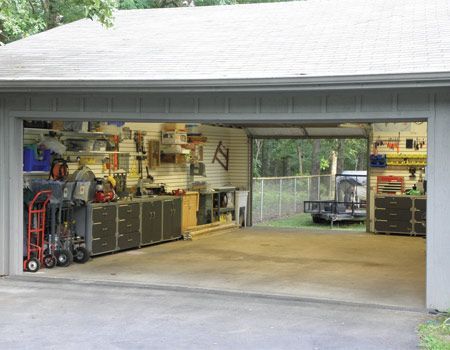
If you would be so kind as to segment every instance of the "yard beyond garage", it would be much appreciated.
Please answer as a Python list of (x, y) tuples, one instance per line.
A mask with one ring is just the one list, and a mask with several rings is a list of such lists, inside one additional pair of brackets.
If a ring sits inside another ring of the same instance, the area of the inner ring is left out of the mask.
[(376, 304), (421, 309), (425, 308), (425, 240), (418, 237), (387, 236), (353, 232), (307, 231), (259, 227), (248, 229), (231, 231), (193, 241), (181, 241), (110, 255), (95, 259), (84, 265), (72, 265), (66, 269), (41, 270), (38, 274), (43, 277), (60, 278), (68, 277), (80, 280), (101, 280), (140, 283), (145, 284), (179, 286), (226, 291), (233, 291), (323, 299), (370, 304)]

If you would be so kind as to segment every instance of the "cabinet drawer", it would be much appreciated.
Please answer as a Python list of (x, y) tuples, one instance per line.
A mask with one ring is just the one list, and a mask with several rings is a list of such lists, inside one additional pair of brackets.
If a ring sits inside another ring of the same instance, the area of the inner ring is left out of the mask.
[(379, 197), (375, 198), (375, 206), (376, 208), (397, 209), (407, 209), (411, 208), (412, 204), (412, 200), (411, 198), (403, 197), (398, 197), (390, 196), (388, 197)]
[(410, 221), (412, 217), (412, 213), (410, 210), (404, 209), (397, 210), (391, 209), (376, 209), (375, 212), (375, 218), (379, 220), (389, 220), (406, 221)]
[(114, 235), (113, 237), (103, 238), (93, 238), (92, 243), (92, 254), (99, 254), (116, 250), (116, 238)]
[(131, 203), (129, 204), (119, 205), (118, 212), (118, 214), (120, 219), (125, 218), (132, 218), (139, 217), (140, 213), (140, 207), (139, 203)]
[(426, 234), (426, 224), (422, 222), (416, 222), (414, 225), (414, 229), (416, 233), (421, 234)]
[(120, 234), (119, 233), (118, 242), (118, 246), (120, 250), (134, 248), (139, 247), (140, 243), (140, 236), (139, 232), (132, 232), (134, 233)]
[(415, 208), (422, 211), (426, 211), (426, 199), (415, 199)]
[(106, 223), (108, 224), (102, 223), (93, 223), (92, 230), (92, 236), (95, 238), (100, 237), (104, 237), (115, 236), (116, 232), (116, 224), (114, 219), (114, 222)]
[(132, 219), (128, 220), (123, 219), (119, 220), (118, 229), (119, 234), (129, 233), (133, 232), (141, 230), (140, 229), (140, 224), (139, 219)]
[(103, 206), (99, 207), (96, 207), (92, 209), (92, 221), (95, 223), (108, 223), (112, 221), (115, 221), (116, 215), (116, 206)]
[(397, 233), (395, 232), (404, 233), (410, 233), (412, 230), (412, 224), (409, 222), (395, 221), (391, 220), (389, 221), (375, 221), (375, 230), (379, 232), (390, 232)]
[(426, 213), (427, 212), (419, 210), (421, 211), (415, 211), (414, 214), (414, 219), (417, 221), (426, 221)]

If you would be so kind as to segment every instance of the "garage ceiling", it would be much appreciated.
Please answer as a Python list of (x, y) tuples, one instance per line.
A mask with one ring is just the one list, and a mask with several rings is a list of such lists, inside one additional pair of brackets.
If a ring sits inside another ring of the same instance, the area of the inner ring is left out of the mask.
[(364, 138), (368, 137), (370, 128), (368, 124), (356, 124), (347, 123), (343, 124), (337, 124), (305, 125), (289, 124), (283, 125), (263, 124), (244, 124), (232, 125), (235, 127), (245, 129), (248, 135), (255, 138)]

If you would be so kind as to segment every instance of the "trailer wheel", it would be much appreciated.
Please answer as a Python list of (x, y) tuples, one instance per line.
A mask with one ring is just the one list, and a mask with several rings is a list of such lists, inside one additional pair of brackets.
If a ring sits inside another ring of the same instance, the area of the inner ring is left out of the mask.
[(31, 258), (31, 259), (27, 261), (26, 266), (27, 271), (35, 273), (36, 272), (40, 269), (40, 264), (39, 260), (35, 258)]
[(44, 257), (44, 266), (49, 269), (55, 267), (57, 263), (57, 260), (55, 256), (50, 254), (49, 254)]
[(76, 248), (75, 247), (73, 258), (75, 262), (83, 264), (87, 262), (89, 260), (90, 256), (89, 251), (86, 249), (88, 248), (82, 247), (81, 246)]
[(56, 252), (55, 251), (55, 255), (57, 260), (57, 265), (62, 267), (66, 267), (70, 265), (73, 261), (73, 257), (72, 253), (69, 250), (63, 249)]

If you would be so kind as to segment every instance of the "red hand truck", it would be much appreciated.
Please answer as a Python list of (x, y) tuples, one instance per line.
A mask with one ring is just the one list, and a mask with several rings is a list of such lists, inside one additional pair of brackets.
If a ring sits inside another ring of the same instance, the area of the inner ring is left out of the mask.
[(31, 272), (37, 272), (40, 268), (44, 261), (45, 230), (46, 228), (46, 210), (52, 194), (52, 191), (48, 190), (44, 190), (37, 193), (28, 205), (27, 239), (27, 254), (23, 264), (23, 270)]

